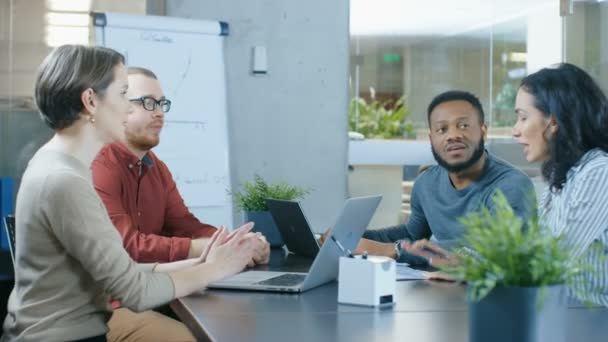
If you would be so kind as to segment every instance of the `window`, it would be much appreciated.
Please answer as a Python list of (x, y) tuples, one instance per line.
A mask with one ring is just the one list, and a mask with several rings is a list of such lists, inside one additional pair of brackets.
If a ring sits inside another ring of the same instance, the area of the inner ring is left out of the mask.
[(575, 2), (572, 15), (566, 16), (564, 22), (565, 33), (563, 38), (565, 49), (565, 60), (585, 69), (600, 85), (605, 93), (608, 92), (608, 1), (603, 0), (597, 1), (585, 1)]
[(13, 177), (16, 181), (16, 190), (23, 172), (29, 160), (38, 148), (51, 137), (52, 132), (40, 119), (33, 100), (33, 90), (35, 74), (38, 66), (54, 46), (70, 43), (87, 44), (90, 31), (88, 11), (108, 11), (138, 14), (146, 14), (146, 0), (129, 1), (113, 0), (98, 1), (86, 0), (9, 0), (0, 2), (0, 81), (0, 145), (0, 175)]
[[(546, 65), (562, 61), (562, 20), (559, 14), (559, 1), (555, 0), (442, 0), (434, 1), (412, 0), (351, 0), (351, 105), (349, 111), (351, 130), (363, 133), (367, 138), (386, 139), (410, 139), (427, 140), (428, 134), (426, 108), (433, 97), (446, 90), (457, 89), (470, 91), (479, 97), (484, 107), (491, 137), (509, 137), (515, 118), (513, 112), (515, 96), (519, 83), (528, 73)], [(395, 104), (400, 105), (399, 99), (403, 99), (402, 115), (395, 115)]]

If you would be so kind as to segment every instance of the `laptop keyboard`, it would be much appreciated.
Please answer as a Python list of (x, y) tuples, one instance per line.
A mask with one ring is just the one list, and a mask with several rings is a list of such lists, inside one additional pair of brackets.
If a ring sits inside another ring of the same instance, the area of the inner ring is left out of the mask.
[(306, 275), (296, 274), (285, 274), (258, 282), (257, 284), (261, 285), (284, 286), (292, 286), (297, 285), (304, 281)]

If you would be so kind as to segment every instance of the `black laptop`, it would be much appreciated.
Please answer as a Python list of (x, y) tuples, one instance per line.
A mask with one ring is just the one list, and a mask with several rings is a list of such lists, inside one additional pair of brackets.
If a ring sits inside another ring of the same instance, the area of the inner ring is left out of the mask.
[(315, 258), (319, 251), (319, 245), (301, 208), (299, 202), (271, 199), (267, 199), (266, 202), (270, 212), (289, 251), (295, 254), (306, 257)]

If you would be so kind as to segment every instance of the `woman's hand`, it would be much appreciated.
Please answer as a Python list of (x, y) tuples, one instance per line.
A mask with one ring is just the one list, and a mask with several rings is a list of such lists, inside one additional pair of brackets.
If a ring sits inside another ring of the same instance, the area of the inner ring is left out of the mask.
[(256, 254), (256, 246), (251, 239), (247, 235), (253, 226), (253, 223), (248, 223), (228, 234), (226, 228), (222, 227), (216, 232), (218, 236), (213, 237), (209, 244), (207, 254), (204, 262), (216, 265), (221, 270), (222, 278), (235, 274), (243, 270)]

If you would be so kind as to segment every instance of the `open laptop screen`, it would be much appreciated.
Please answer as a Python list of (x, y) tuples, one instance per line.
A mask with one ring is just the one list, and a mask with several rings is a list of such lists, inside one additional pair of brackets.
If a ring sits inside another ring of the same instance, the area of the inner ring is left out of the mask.
[(319, 247), (309, 224), (299, 203), (295, 201), (287, 201), (283, 200), (267, 199), (266, 203), (282, 237), (289, 251), (298, 255), (313, 258), (318, 254)]

